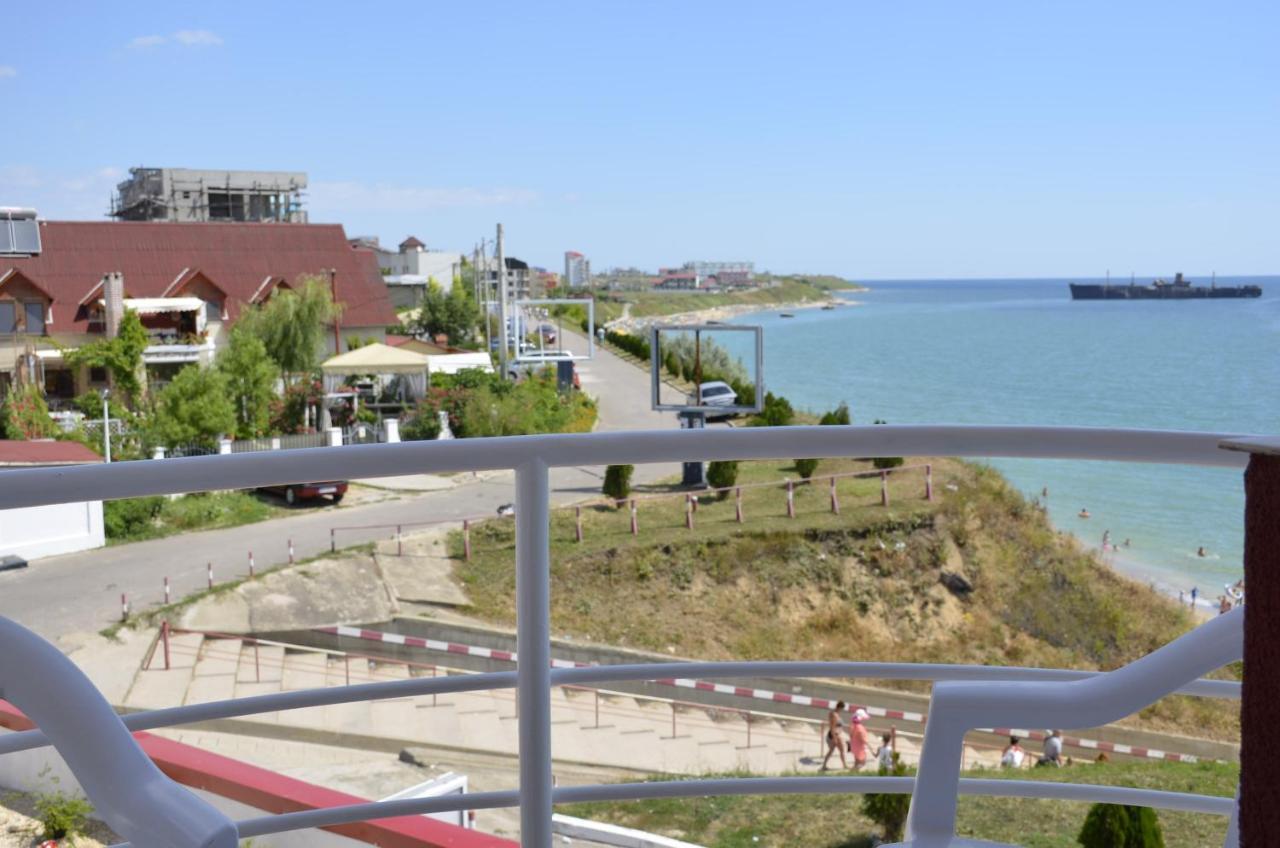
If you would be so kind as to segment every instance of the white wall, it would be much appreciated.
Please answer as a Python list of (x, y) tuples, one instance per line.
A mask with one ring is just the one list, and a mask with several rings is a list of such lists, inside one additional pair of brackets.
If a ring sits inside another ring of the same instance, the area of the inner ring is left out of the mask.
[(13, 554), (29, 560), (60, 554), (102, 547), (105, 543), (102, 501), (93, 501), (43, 506), (0, 510), (0, 555)]

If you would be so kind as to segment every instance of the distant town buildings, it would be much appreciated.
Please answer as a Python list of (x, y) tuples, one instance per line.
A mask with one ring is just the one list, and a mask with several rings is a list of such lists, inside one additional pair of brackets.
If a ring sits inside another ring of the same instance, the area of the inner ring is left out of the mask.
[(307, 223), (307, 214), (302, 207), (302, 197), (307, 185), (307, 175), (301, 172), (244, 171), (137, 167), (130, 169), (130, 178), (118, 184), (110, 213), (112, 217), (125, 221), (208, 222), (224, 221), (248, 222)]
[(564, 255), (565, 270), (563, 278), (565, 286), (570, 289), (578, 289), (590, 287), (591, 276), (590, 271), (590, 261), (582, 254), (575, 251), (566, 251)]
[(393, 306), (398, 310), (418, 306), (429, 283), (433, 279), (446, 291), (451, 290), (454, 280), (461, 272), (463, 258), (461, 253), (429, 250), (425, 244), (414, 236), (407, 237), (394, 251), (381, 246), (378, 237), (365, 237), (351, 239), (352, 245), (373, 251), (386, 284)]
[[(533, 277), (528, 263), (508, 255), (504, 259), (505, 269), (504, 278), (509, 302), (533, 297)], [(481, 295), (491, 302), (496, 302), (499, 297), (497, 263), (495, 257), (487, 257), (482, 260), (483, 278), (486, 290)]]
[(695, 260), (684, 263), (683, 269), (704, 278), (714, 276), (718, 278), (725, 274), (734, 275), (745, 275), (748, 279), (754, 275), (754, 263), (749, 261), (726, 261), (718, 262)]

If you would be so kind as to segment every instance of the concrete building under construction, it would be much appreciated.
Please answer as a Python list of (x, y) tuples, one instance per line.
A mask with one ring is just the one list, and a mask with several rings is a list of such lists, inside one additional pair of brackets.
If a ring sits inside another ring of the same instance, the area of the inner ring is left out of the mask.
[(117, 193), (112, 202), (111, 216), (126, 221), (212, 222), (217, 221), (307, 223), (307, 214), (302, 207), (302, 198), (307, 185), (307, 175), (301, 172), (239, 171), (136, 167), (130, 169), (130, 178), (117, 186)]

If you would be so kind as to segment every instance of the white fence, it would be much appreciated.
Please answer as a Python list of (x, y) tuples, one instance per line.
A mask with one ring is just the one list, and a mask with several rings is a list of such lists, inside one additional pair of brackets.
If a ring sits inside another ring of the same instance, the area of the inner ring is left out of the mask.
[[(1219, 449), (1234, 434), (1075, 428), (913, 426), (881, 425), (585, 434), (405, 443), (247, 456), (198, 457), (167, 462), (7, 472), (0, 509), (72, 501), (281, 484), (303, 479), (343, 479), (457, 471), (515, 469), (516, 482), (516, 585), (518, 670), (444, 678), (420, 678), (267, 695), (133, 714), (120, 721), (81, 673), (54, 648), (12, 622), (0, 619), (6, 651), (0, 653), (0, 688), (43, 729), (0, 738), (0, 754), (53, 743), (114, 829), (139, 845), (231, 847), (240, 838), (336, 823), (449, 810), (520, 806), (522, 845), (551, 848), (553, 804), (577, 801), (741, 794), (911, 792), (917, 783), (911, 778), (772, 778), (687, 781), (555, 788), (551, 768), (551, 687), (696, 675), (704, 678), (895, 676), (860, 663), (720, 663), (628, 665), (565, 669), (550, 667), (549, 467), (564, 466), (795, 457), (956, 456), (1021, 457), (1190, 464), (1242, 468), (1249, 457)], [(515, 686), (517, 690), (520, 790), (471, 794), (464, 798), (381, 802), (232, 822), (154, 771), (125, 731), (310, 706)], [(1030, 722), (1047, 703), (1078, 704), (1083, 694), (1097, 696), (1097, 710), (1056, 711), (1065, 729), (1140, 708), (1240, 654), (1241, 614), (1230, 614), (1194, 632), (1127, 669), (1077, 682), (939, 683), (917, 786), (932, 806), (913, 805), (912, 824), (920, 847), (958, 845), (949, 835), (956, 793), (1103, 801), (1231, 815), (1235, 804), (1229, 799), (1121, 788), (1021, 781), (960, 780), (954, 735), (989, 720), (995, 708), (1011, 723)], [(81, 705), (74, 719), (63, 707), (67, 702)], [(973, 721), (981, 700), (983, 722)]]

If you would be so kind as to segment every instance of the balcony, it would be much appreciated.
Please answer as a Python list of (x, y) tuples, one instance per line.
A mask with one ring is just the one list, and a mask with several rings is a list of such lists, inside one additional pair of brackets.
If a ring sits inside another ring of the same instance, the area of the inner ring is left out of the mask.
[[(0, 756), (53, 744), (109, 825), (135, 845), (228, 848), (245, 838), (336, 824), (451, 810), (519, 807), (522, 844), (550, 848), (553, 804), (583, 801), (724, 795), (848, 793), (912, 793), (906, 845), (933, 848), (991, 845), (954, 836), (956, 797), (967, 794), (1105, 802), (1183, 810), (1229, 818), (1226, 844), (1265, 845), (1280, 765), (1266, 754), (1280, 739), (1272, 707), (1279, 686), (1269, 678), (1267, 653), (1280, 637), (1280, 520), (1280, 439), (1233, 434), (1072, 428), (905, 426), (878, 425), (586, 434), (408, 443), (61, 469), (8, 471), (0, 508), (288, 483), (301, 479), (357, 479), (400, 475), (407, 466), (429, 473), (515, 469), (517, 670), (438, 677), (418, 677), (281, 692), (129, 714), (121, 720), (89, 681), (55, 648), (9, 620), (0, 618), (0, 691), (41, 729), (0, 736)], [(1243, 608), (1223, 615), (1125, 668), (1104, 674), (989, 667), (838, 662), (722, 662), (564, 667), (552, 663), (550, 621), (550, 467), (695, 460), (788, 458), (796, 455), (834, 457), (903, 456), (1017, 457), (1204, 465), (1247, 470), (1246, 565), (1251, 613), (1246, 623)], [(552, 772), (553, 688), (694, 677), (713, 679), (847, 677), (934, 680), (918, 777), (768, 777), (556, 787)], [(234, 821), (159, 772), (127, 732), (320, 706), (503, 689), (514, 689), (519, 759), (519, 787), (464, 796), (355, 804)], [(1056, 782), (960, 779), (964, 734), (985, 725), (1079, 728), (1117, 720), (1172, 692), (1243, 701), (1242, 728), (1244, 755), (1238, 817), (1232, 800), (1202, 795)], [(1252, 672), (1247, 686), (1200, 677), (1243, 656)]]

